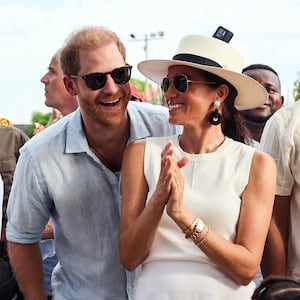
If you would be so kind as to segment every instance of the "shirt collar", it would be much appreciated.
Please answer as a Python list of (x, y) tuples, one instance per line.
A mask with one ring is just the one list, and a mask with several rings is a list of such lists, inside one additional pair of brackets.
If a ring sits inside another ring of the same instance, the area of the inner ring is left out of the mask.
[[(85, 152), (89, 153), (90, 151), (86, 137), (82, 121), (81, 115), (80, 108), (77, 108), (75, 112), (65, 117), (69, 119), (67, 126), (66, 147), (66, 153), (80, 153)], [(145, 108), (145, 103), (137, 103), (133, 101), (129, 101), (127, 108), (127, 110), (130, 126), (130, 135), (128, 140), (128, 144), (129, 143), (135, 140), (145, 138), (151, 136), (151, 133), (145, 123), (143, 116), (143, 111)], [(144, 107), (140, 106), (144, 104)]]
[(77, 108), (75, 112), (68, 116), (69, 120), (68, 125), (67, 123), (66, 144), (66, 153), (80, 153), (89, 151), (89, 147), (87, 141), (85, 133), (83, 126), (80, 110), (80, 108)]

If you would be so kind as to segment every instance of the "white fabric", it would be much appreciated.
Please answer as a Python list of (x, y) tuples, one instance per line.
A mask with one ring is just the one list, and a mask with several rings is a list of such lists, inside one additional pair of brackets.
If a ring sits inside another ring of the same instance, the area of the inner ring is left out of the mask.
[(138, 279), (136, 287), (135, 300), (152, 300), (156, 299), (163, 300), (249, 300), (255, 288), (254, 282), (252, 282), (246, 287), (238, 285), (217, 268), (211, 265), (193, 262), (173, 262), (164, 261), (162, 262), (152, 262), (143, 266), (141, 275)]
[(296, 102), (296, 103), (280, 109), (269, 119), (264, 129), (260, 144), (260, 148), (265, 152), (269, 153), (275, 160), (277, 167), (277, 181), (276, 194), (282, 196), (291, 196), (290, 215), (290, 222), (289, 253), (288, 266), (289, 274), (296, 277), (300, 277), (300, 246), (299, 239), (300, 217), (300, 132), (300, 102)]
[(259, 149), (259, 142), (253, 139), (252, 138), (249, 142), (249, 146), (251, 146), (256, 149)]
[[(262, 280), (263, 280), (263, 276), (261, 271), (261, 267), (259, 267), (258, 271), (254, 279), (253, 279), (257, 287), (258, 287)], [(255, 149), (259, 149), (260, 145), (259, 142), (253, 139), (252, 138), (249, 142), (249, 145), (255, 148)]]
[[(184, 197), (185, 204), (198, 216), (215, 231), (230, 241), (234, 241), (236, 234), (236, 228), (239, 216), (241, 201), (240, 196), (248, 182), (249, 175), (253, 154), (255, 150), (251, 147), (227, 138), (224, 142), (215, 152), (204, 154), (188, 154), (183, 152), (179, 146), (177, 136), (166, 138), (148, 138), (146, 142), (144, 165), (144, 171), (149, 188), (148, 201), (154, 192), (160, 170), (160, 153), (169, 139), (173, 141), (176, 161), (184, 155), (189, 157), (189, 163), (181, 169), (185, 180)], [(225, 299), (220, 295), (216, 298), (215, 291), (205, 287), (208, 280), (213, 280), (213, 286), (217, 285), (236, 290), (237, 284), (229, 276), (225, 274), (197, 247), (191, 241), (186, 239), (180, 229), (170, 217), (164, 212), (148, 256), (144, 262), (141, 275), (144, 279), (147, 275), (147, 281), (153, 284), (152, 280), (156, 280), (150, 271), (144, 274), (145, 266), (169, 261), (177, 264), (183, 262), (193, 262), (199, 265), (199, 284), (202, 288), (197, 288), (197, 298), (190, 299)], [(182, 276), (187, 276), (183, 270), (175, 271), (175, 285), (173, 289), (180, 291), (185, 288), (185, 281), (180, 284)], [(213, 270), (218, 273), (217, 283), (207, 274), (206, 270)], [(166, 298), (162, 297), (149, 299), (184, 299), (179, 296), (175, 298)], [(249, 287), (244, 287), (246, 295), (249, 299)], [(203, 276), (208, 276), (202, 285), (201, 281)], [(239, 292), (236, 299), (243, 299)], [(137, 286), (137, 291), (140, 290), (140, 279)], [(200, 289), (202, 297), (198, 294)], [(201, 269), (205, 266), (205, 272)], [(250, 288), (253, 293), (252, 284)], [(137, 297), (137, 299), (147, 299)]]

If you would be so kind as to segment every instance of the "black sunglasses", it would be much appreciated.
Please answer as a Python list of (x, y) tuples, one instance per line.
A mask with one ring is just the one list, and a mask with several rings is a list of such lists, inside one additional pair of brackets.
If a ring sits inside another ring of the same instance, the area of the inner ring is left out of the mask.
[(127, 83), (130, 79), (132, 66), (130, 65), (126, 65), (126, 66), (118, 68), (115, 69), (109, 72), (101, 73), (93, 73), (85, 75), (79, 76), (81, 75), (69, 75), (70, 77), (75, 78), (81, 78), (84, 80), (87, 87), (92, 90), (97, 90), (103, 88), (106, 82), (107, 76), (109, 73), (116, 84), (123, 84)]
[(178, 74), (172, 77), (166, 77), (162, 79), (161, 88), (164, 94), (165, 93), (166, 93), (170, 87), (172, 82), (174, 87), (178, 93), (182, 94), (188, 91), (189, 87), (189, 83), (209, 84), (216, 84), (215, 82), (211, 82), (197, 81), (189, 80), (187, 76), (184, 74)]

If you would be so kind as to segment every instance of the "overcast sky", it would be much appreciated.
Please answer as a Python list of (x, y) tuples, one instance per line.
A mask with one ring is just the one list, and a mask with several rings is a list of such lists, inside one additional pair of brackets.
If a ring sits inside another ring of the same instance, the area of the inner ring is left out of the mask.
[[(143, 76), (136, 70), (136, 64), (145, 58), (144, 43), (145, 35), (150, 37), (150, 33), (164, 32), (164, 39), (149, 40), (147, 54), (149, 59), (156, 58), (170, 59), (174, 55), (179, 41), (186, 34), (201, 34), (211, 36), (220, 24), (234, 32), (234, 36), (230, 43), (244, 55), (245, 65), (256, 63), (262, 63), (270, 65), (278, 72), (282, 82), (282, 94), (291, 101), (290, 94), (300, 68), (300, 1), (296, 0), (254, 0), (245, 2), (238, 0), (160, 0), (145, 1), (141, 0), (0, 0), (0, 38), (1, 44), (0, 67), (0, 85), (1, 89), (0, 106), (0, 116), (8, 118), (15, 124), (29, 123), (34, 111), (50, 112), (51, 108), (45, 107), (43, 85), (39, 80), (45, 73), (51, 57), (56, 50), (62, 45), (69, 33), (84, 26), (91, 25), (103, 25), (117, 32), (125, 44), (127, 51), (127, 61), (134, 66), (133, 77), (144, 80)], [(133, 41), (130, 37), (130, 33), (134, 33), (138, 41)]]

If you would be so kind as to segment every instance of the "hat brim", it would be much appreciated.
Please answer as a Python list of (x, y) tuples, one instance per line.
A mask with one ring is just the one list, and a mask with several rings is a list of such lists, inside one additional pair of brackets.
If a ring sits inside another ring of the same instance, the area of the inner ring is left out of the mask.
[(223, 68), (201, 65), (196, 63), (174, 60), (147, 60), (139, 63), (137, 67), (140, 72), (148, 78), (154, 82), (160, 85), (162, 78), (167, 77), (169, 66), (179, 65), (188, 66), (209, 72), (218, 76), (224, 79), (230, 83), (236, 88), (237, 92), (237, 96), (235, 100), (235, 105), (236, 109), (241, 110), (246, 110), (255, 108), (261, 106), (268, 101), (268, 94), (263, 86), (261, 85), (255, 80), (248, 76), (233, 71), (227, 70)]

